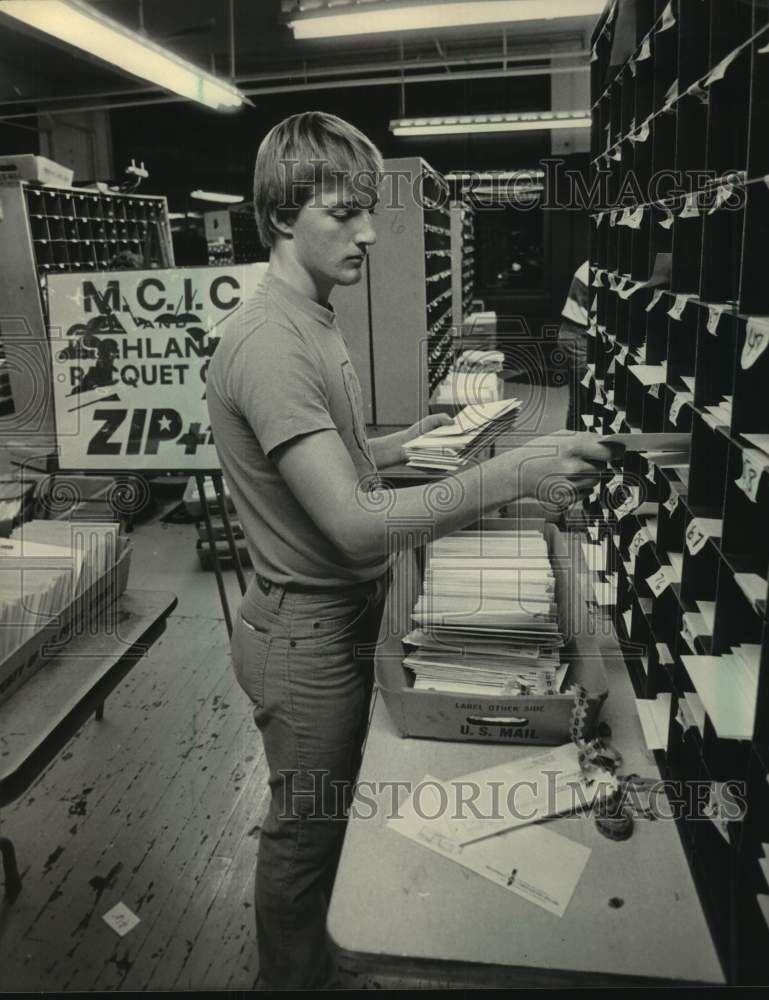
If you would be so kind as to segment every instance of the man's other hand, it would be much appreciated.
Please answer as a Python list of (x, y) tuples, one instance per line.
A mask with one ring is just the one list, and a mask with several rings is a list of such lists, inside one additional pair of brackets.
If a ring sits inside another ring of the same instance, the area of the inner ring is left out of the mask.
[(404, 433), (403, 440), (404, 443), (429, 432), (440, 426), (445, 426), (453, 423), (455, 419), (445, 413), (429, 414), (408, 428)]

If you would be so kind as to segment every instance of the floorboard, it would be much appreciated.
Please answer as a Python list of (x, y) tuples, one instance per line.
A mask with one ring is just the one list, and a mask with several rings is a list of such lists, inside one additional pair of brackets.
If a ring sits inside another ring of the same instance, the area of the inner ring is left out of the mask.
[[(250, 888), (266, 789), (266, 770), (261, 743), (247, 700), (230, 671), (227, 639), (213, 576), (197, 568), (194, 527), (153, 524), (138, 526), (132, 535), (134, 547), (131, 587), (171, 587), (181, 598), (164, 634), (107, 701), (104, 721), (87, 723), (22, 799), (2, 811), (3, 830), (17, 843), (24, 890), (12, 904), (0, 903), (0, 989), (6, 991), (196, 989), (195, 976), (204, 973), (210, 989), (250, 989), (258, 976)], [(142, 921), (122, 939), (103, 922), (101, 916), (122, 900)], [(228, 915), (230, 895), (238, 899), (239, 913)], [(238, 591), (232, 574), (230, 589), (234, 606)], [(229, 947), (222, 948), (222, 927)]]

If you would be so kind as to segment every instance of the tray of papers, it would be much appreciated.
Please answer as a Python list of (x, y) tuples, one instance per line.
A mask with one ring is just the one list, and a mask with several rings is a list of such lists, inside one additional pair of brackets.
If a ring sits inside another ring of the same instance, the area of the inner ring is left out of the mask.
[[(191, 517), (200, 518), (204, 517), (203, 507), (195, 477), (190, 477), (186, 486), (183, 497), (183, 503), (187, 512)], [(212, 479), (207, 476), (204, 481), (204, 490), (210, 513), (219, 513), (219, 503)], [(223, 483), (223, 490), (228, 512), (233, 515), (236, 511), (226, 486)]]
[[(408, 466), (455, 471), (475, 459), (502, 434), (512, 427), (521, 404), (519, 399), (503, 399), (494, 401), (469, 403), (455, 417), (451, 424), (439, 426), (407, 442), (404, 448)], [(476, 380), (485, 376), (473, 376)]]
[[(448, 682), (420, 679), (418, 663), (437, 647), (413, 648), (432, 626), (425, 624), (425, 597), (427, 582), (436, 575), (430, 570), (431, 554), (425, 550), (409, 550), (395, 560), (375, 661), (376, 679), (391, 717), (402, 736), (451, 740), (556, 745), (571, 739), (589, 739), (594, 733), (601, 707), (609, 691), (598, 643), (586, 628), (585, 604), (564, 538), (554, 525), (535, 520), (486, 519), (469, 535), (476, 539), (490, 537), (489, 532), (526, 532), (544, 537), (549, 565), (538, 570), (539, 561), (520, 556), (520, 569), (514, 570), (514, 579), (531, 580), (525, 599), (511, 602), (506, 612), (513, 635), (509, 641), (520, 644), (516, 653), (507, 658), (511, 677), (510, 685), (493, 693), (457, 683), (456, 665), (467, 651), (454, 627), (466, 628), (473, 643), (482, 637), (496, 662), (505, 643), (504, 627), (499, 626), (495, 634), (484, 631), (490, 613), (484, 600), (473, 614), (464, 614), (451, 591), (455, 584), (442, 582), (444, 622), (449, 622), (448, 632), (441, 632), (441, 641), (449, 643), (437, 666), (450, 670)], [(547, 578), (551, 580), (554, 616), (535, 614), (524, 624), (516, 608), (536, 608)], [(537, 666), (543, 681), (534, 684), (519, 665), (532, 648), (546, 654)], [(488, 608), (500, 608), (494, 599), (494, 588), (505, 590), (503, 570), (483, 570), (484, 592), (493, 595)], [(466, 573), (478, 572), (473, 558), (468, 560)], [(497, 582), (486, 585), (487, 578), (496, 576)], [(435, 678), (428, 664), (425, 676)], [(488, 675), (482, 676), (481, 686), (488, 681)]]
[[(29, 617), (36, 612), (26, 602), (26, 618), (17, 614), (4, 623), (5, 633), (4, 653), (0, 660), (0, 705), (51, 659), (58, 655), (70, 637), (85, 629), (96, 629), (105, 611), (127, 588), (132, 550), (131, 541), (116, 533), (114, 559), (110, 566), (88, 573), (75, 597), (71, 596), (74, 586), (70, 583), (69, 596), (53, 603), (60, 609), (47, 615), (42, 604), (36, 614), (42, 624), (32, 627)], [(32, 575), (52, 571), (53, 563), (49, 558), (46, 569), (31, 569)], [(25, 550), (25, 567), (28, 572), (32, 561)]]

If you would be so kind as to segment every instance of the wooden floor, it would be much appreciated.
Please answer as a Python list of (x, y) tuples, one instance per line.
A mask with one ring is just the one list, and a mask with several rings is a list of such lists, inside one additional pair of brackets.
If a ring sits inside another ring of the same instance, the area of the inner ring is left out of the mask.
[[(230, 671), (226, 635), (212, 575), (196, 570), (194, 526), (165, 526), (156, 522), (135, 530), (131, 586), (175, 590), (181, 599), (166, 631), (108, 701), (103, 722), (89, 722), (24, 798), (2, 812), (3, 829), (16, 843), (23, 880), (22, 894), (0, 910), (0, 989), (17, 991), (74, 990), (249, 989), (257, 978), (250, 883), (266, 789), (262, 746), (243, 696)], [(120, 900), (141, 918), (141, 923), (122, 940), (100, 918)]]
[[(88, 722), (23, 798), (0, 812), (0, 829), (16, 843), (23, 883), (21, 894), (10, 904), (0, 895), (0, 992), (127, 990), (250, 990), (258, 980), (252, 893), (253, 871), (261, 823), (266, 809), (266, 768), (260, 738), (251, 718), (249, 702), (236, 683), (230, 667), (227, 638), (213, 574), (198, 569), (194, 525), (164, 525), (157, 519), (134, 530), (130, 587), (173, 591), (180, 599), (163, 635), (108, 699), (103, 722)], [(340, 973), (340, 988), (386, 988), (460, 985)], [(120, 901), (139, 917), (141, 922), (122, 939), (101, 918)], [(229, 573), (231, 604), (238, 602), (234, 574)], [(547, 390), (562, 412), (563, 393)]]

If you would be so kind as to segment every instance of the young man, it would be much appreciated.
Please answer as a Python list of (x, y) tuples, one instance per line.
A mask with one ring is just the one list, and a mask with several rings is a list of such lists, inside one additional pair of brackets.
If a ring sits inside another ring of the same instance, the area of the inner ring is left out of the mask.
[(588, 311), (589, 263), (586, 259), (573, 275), (561, 315), (562, 320), (559, 332), (559, 339), (567, 358), (569, 398), (566, 426), (568, 430), (578, 430), (579, 414), (578, 415), (579, 383), (584, 374), (587, 361), (586, 333), (589, 323)]
[(372, 218), (382, 163), (380, 153), (359, 131), (334, 116), (312, 111), (284, 120), (265, 137), (258, 151), (255, 172), (255, 210), (261, 238), (272, 250), (264, 282), (222, 338), (209, 369), (207, 392), (212, 428), (224, 475), (244, 529), (255, 572), (234, 625), (231, 656), (238, 680), (253, 701), (270, 773), (271, 803), (260, 839), (255, 892), (261, 984), (270, 988), (322, 986), (329, 970), (325, 950), (325, 908), (344, 831), (344, 817), (358, 765), (371, 688), (371, 660), (381, 615), (393, 525), (430, 523), (436, 537), (460, 528), (517, 496), (536, 493), (540, 478), (568, 475), (579, 485), (591, 485), (610, 453), (586, 438), (551, 438), (548, 447), (502, 455), (445, 481), (440, 511), (431, 511), (425, 487), (404, 488), (382, 502), (382, 492), (370, 492), (378, 468), (401, 461), (403, 443), (441, 421), (431, 417), (398, 434), (368, 440), (365, 429), (359, 384), (328, 300), (333, 288), (359, 282), (366, 253), (376, 240)]

